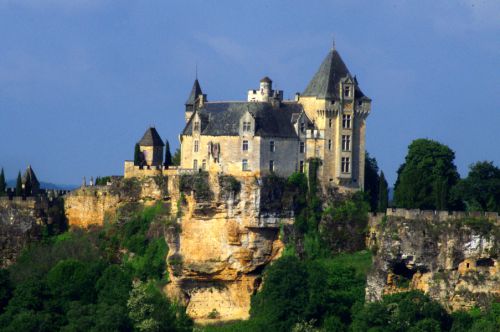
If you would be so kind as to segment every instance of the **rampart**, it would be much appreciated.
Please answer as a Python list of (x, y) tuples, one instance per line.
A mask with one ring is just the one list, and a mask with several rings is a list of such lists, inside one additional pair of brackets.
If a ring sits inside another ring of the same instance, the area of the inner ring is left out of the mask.
[(370, 213), (369, 218), (371, 223), (381, 222), (384, 217), (397, 217), (409, 220), (424, 220), (441, 222), (462, 220), (468, 218), (480, 218), (492, 221), (500, 225), (500, 215), (496, 212), (484, 212), (476, 211), (472, 212), (456, 211), (421, 210), (417, 209), (388, 208), (385, 213)]

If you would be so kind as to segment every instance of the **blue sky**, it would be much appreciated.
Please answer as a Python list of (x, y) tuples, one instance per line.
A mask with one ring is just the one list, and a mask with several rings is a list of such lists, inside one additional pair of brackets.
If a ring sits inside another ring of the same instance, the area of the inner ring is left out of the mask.
[(123, 160), (132, 158), (134, 145), (149, 125), (155, 125), (162, 137), (177, 146), (179, 133), (183, 125), (183, 108), (194, 79), (196, 62), (201, 85), (209, 100), (244, 100), (247, 89), (256, 87), (260, 78), (267, 74), (288, 99), (304, 89), (330, 48), (333, 37), (340, 53), (366, 94), (374, 100), (367, 125), (367, 148), (393, 183), (411, 140), (423, 137), (435, 139), (450, 146), (456, 153), (456, 163), (462, 176), (467, 174), (468, 165), (479, 160), (491, 160), (500, 165), (500, 0), (414, 1), (214, 1), (0, 0), (0, 164), (11, 179), (31, 162), (40, 179), (53, 182), (79, 184), (82, 177), (123, 173)]

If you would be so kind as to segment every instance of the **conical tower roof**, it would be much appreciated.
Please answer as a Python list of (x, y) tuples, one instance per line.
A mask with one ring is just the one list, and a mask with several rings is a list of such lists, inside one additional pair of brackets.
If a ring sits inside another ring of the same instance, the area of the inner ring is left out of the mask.
[(39, 182), (31, 166), (32, 165), (29, 165), (24, 174), (22, 178), (23, 183), (30, 183), (32, 186), (39, 185)]
[(138, 143), (141, 146), (163, 146), (165, 145), (163, 141), (158, 133), (154, 127), (149, 127), (146, 131), (142, 138)]
[(194, 105), (197, 97), (201, 94), (202, 94), (202, 92), (198, 79), (195, 79), (191, 92), (185, 104), (186, 105)]
[(318, 70), (306, 88), (302, 95), (305, 96), (312, 96), (323, 99), (331, 99), (338, 98), (339, 91), (338, 84), (342, 78), (350, 76), (349, 70), (336, 50), (332, 49), (328, 54), (320, 66)]

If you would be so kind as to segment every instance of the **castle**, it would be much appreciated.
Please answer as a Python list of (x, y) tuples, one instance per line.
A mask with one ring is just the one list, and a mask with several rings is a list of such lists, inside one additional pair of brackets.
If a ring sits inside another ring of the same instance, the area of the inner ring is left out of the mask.
[(125, 161), (125, 177), (155, 175), (204, 170), (238, 176), (258, 177), (271, 173), (287, 176), (295, 172), (305, 172), (311, 160), (320, 160), (318, 177), (321, 184), (353, 189), (363, 189), (365, 157), (365, 122), (371, 108), (371, 99), (364, 95), (358, 84), (356, 77), (352, 76), (336, 49), (332, 48), (303, 92), (296, 94), (294, 100), (283, 100), (283, 91), (273, 89), (272, 80), (268, 77), (262, 78), (258, 89), (248, 90), (247, 101), (208, 101), (197, 79), (185, 104), (185, 126), (180, 135), (181, 159), (179, 168), (169, 168), (162, 166), (164, 144), (155, 128), (149, 128), (139, 142), (140, 150), (143, 155), (143, 165), (135, 165), (130, 161)]

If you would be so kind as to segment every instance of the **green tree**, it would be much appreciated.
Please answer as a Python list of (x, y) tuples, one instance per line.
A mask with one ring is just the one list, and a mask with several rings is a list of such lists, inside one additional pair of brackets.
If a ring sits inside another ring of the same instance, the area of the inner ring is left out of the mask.
[(377, 211), (382, 212), (386, 212), (386, 211), (388, 207), (388, 184), (385, 178), (383, 171), (380, 172), (379, 181), (379, 187), (378, 202)]
[(127, 305), (130, 318), (136, 330), (143, 332), (156, 331), (191, 331), (192, 325), (191, 321), (186, 316), (182, 314), (183, 308), (177, 307), (169, 302), (169, 301), (157, 288), (153, 282), (147, 282), (135, 281), (133, 285)]
[(10, 280), (8, 271), (3, 269), (0, 269), (0, 314), (2, 313), (4, 308), (8, 303), (12, 295), (13, 287), (13, 286)]
[(365, 170), (364, 191), (368, 194), (370, 206), (371, 211), (376, 211), (377, 207), (379, 191), (379, 182), (380, 182), (378, 173), (379, 171), (378, 165), (376, 160), (374, 157), (370, 157), (369, 153), (366, 150), (365, 155)]
[(177, 148), (172, 158), (172, 165), (175, 166), (180, 166), (181, 158), (181, 152), (180, 148)]
[(465, 202), (468, 210), (495, 211), (500, 213), (500, 168), (496, 167), (493, 162), (483, 161), (482, 162), (478, 162), (470, 166), (470, 170), (467, 178), (461, 180), (454, 190), (454, 194)]
[(164, 165), (167, 166), (167, 167), (172, 165), (172, 155), (170, 149), (169, 141), (167, 140), (166, 139), (165, 146), (165, 158)]
[(142, 166), (143, 162), (143, 155), (141, 151), (140, 152), (140, 147), (138, 143), (136, 143), (134, 153), (134, 165), (137, 166)]
[(275, 262), (265, 273), (265, 281), (262, 290), (252, 298), (252, 303), (250, 312), (252, 317), (266, 322), (270, 331), (290, 331), (293, 325), (304, 318), (304, 306), (306, 305), (308, 296), (307, 291), (307, 272), (303, 264), (295, 256), (286, 256)]
[(22, 180), (21, 173), (19, 170), (16, 182), (15, 195), (17, 196), (21, 196), (23, 195)]
[(366, 304), (362, 309), (356, 312), (354, 320), (351, 326), (351, 330), (355, 332), (368, 331), (393, 331), (397, 332), (414, 331), (434, 331), (449, 330), (451, 326), (451, 318), (440, 304), (430, 298), (419, 291), (411, 291), (386, 296), (379, 302), (374, 302)]
[(6, 194), (7, 185), (6, 182), (5, 177), (4, 170), (2, 167), (0, 174), (0, 196), (5, 196)]
[(407, 155), (404, 162), (400, 167), (398, 171), (398, 177), (395, 185), (394, 200), (396, 206), (403, 208), (436, 209), (441, 210), (456, 208), (460, 205), (453, 200), (450, 194), (451, 188), (456, 185), (459, 179), (459, 175), (454, 163), (455, 153), (447, 146), (435, 141), (427, 139), (416, 139), (409, 146)]

